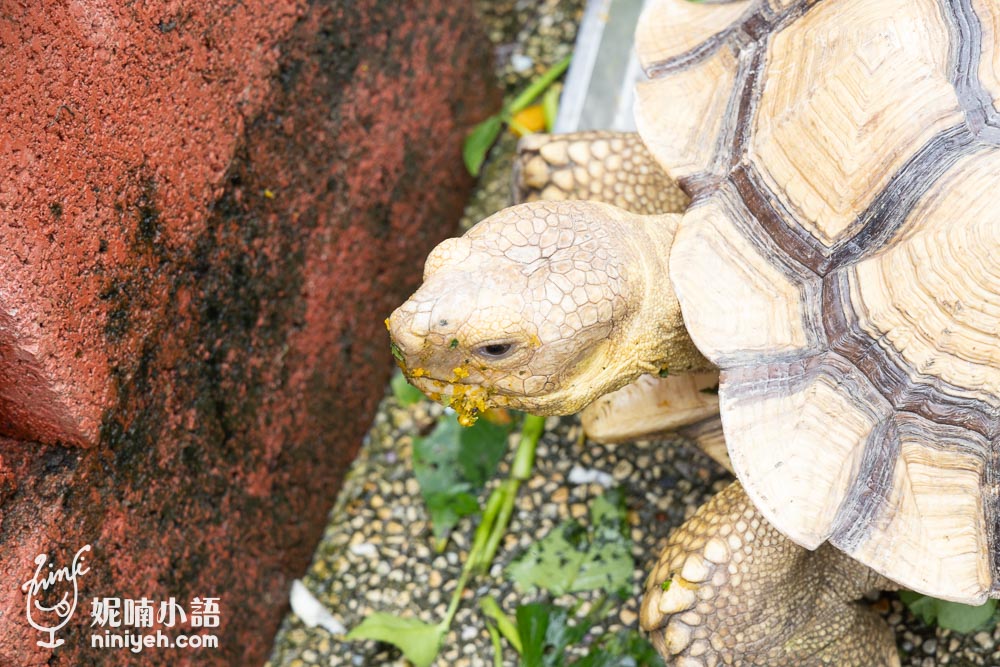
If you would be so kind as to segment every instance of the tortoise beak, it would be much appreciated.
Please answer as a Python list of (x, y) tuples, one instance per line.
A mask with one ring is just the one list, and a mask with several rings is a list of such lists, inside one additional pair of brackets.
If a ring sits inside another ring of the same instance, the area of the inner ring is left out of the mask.
[(394, 357), (401, 366), (405, 366), (408, 358), (413, 361), (426, 342), (426, 331), (421, 335), (415, 329), (415, 311), (406, 308), (411, 302), (407, 302), (395, 310), (386, 321), (387, 329), (388, 329)]

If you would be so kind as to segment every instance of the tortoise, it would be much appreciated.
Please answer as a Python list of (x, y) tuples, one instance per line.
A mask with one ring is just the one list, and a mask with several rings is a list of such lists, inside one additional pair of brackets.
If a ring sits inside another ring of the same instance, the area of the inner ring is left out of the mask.
[(1000, 5), (986, 0), (758, 0), (705, 4), (676, 0), (652, 0), (642, 15), (635, 39), (648, 78), (636, 90), (638, 135), (598, 133), (526, 138), (520, 176), (529, 200), (500, 212), (430, 253), (421, 288), (389, 318), (392, 341), (409, 378), (431, 396), (450, 401), (467, 420), (493, 404), (544, 414), (570, 414), (646, 375), (719, 372), (718, 403), (724, 437), (737, 479), (673, 533), (646, 585), (641, 622), (664, 657), (676, 665), (898, 665), (899, 660), (888, 625), (859, 600), (867, 590), (902, 588), (973, 605), (1000, 596), (1000, 460), (1000, 209), (992, 204), (1000, 173)]

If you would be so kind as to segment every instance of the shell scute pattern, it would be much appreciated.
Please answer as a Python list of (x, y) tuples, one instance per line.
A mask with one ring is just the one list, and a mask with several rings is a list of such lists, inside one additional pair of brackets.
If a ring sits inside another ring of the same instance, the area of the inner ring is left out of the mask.
[[(653, 152), (693, 197), (671, 254), (671, 275), (692, 337), (703, 353), (722, 368), (720, 400), (733, 463), (744, 486), (765, 517), (800, 544), (814, 547), (826, 540), (904, 586), (949, 599), (977, 602), (1000, 592), (1000, 217), (995, 201), (1000, 162), (1000, 124), (995, 101), (1000, 95), (1000, 10), (982, 0), (839, 0), (835, 2), (758, 2), (734, 16), (730, 27), (682, 53), (645, 55), (651, 90), (694, 80), (726, 99), (712, 103), (718, 127), (713, 157), (693, 156), (686, 136), (672, 142), (661, 119), (688, 113), (668, 96), (640, 93), (639, 125)], [(662, 0), (650, 13), (666, 15), (680, 2)]]

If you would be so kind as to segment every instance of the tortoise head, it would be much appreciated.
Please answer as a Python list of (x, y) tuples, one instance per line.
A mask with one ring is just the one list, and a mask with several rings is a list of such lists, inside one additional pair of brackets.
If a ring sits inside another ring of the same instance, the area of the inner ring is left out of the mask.
[(445, 240), (426, 260), (423, 285), (388, 320), (394, 355), (410, 381), (433, 399), (450, 403), (467, 422), (489, 407), (510, 407), (538, 414), (569, 414), (649, 370), (643, 365), (658, 334), (645, 319), (658, 317), (658, 308), (647, 309), (651, 284), (668, 285), (665, 268), (646, 256), (666, 255), (669, 245), (661, 245), (630, 218), (638, 218), (613, 207), (591, 202), (535, 202), (511, 207), (483, 221), (461, 238)]

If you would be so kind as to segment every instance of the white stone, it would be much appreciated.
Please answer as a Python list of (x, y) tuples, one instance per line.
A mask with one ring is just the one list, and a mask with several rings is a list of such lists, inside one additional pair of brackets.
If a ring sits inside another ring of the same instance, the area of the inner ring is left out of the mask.
[(327, 608), (318, 600), (312, 594), (300, 580), (296, 579), (292, 584), (290, 599), (291, 609), (303, 622), (307, 627), (311, 628), (319, 626), (324, 628), (334, 635), (341, 635), (347, 632), (345, 626), (329, 612)]

